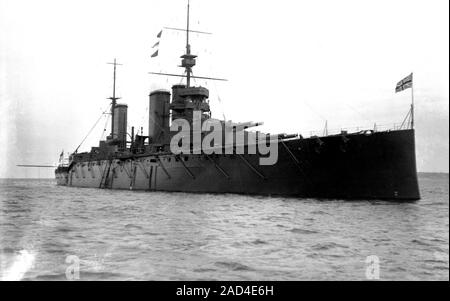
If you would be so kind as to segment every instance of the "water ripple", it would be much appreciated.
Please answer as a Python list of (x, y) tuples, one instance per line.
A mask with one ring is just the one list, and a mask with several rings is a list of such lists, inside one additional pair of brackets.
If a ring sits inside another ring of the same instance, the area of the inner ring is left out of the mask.
[(81, 189), (55, 186), (54, 181), (34, 180), (0, 180), (0, 275), (28, 280), (66, 280), (67, 256), (72, 255), (80, 260), (80, 280), (349, 280), (365, 280), (366, 258), (374, 254), (380, 261), (382, 280), (449, 280), (449, 208), (448, 177), (427, 175), (419, 178), (423, 200), (411, 203), (395, 203), (379, 201), (329, 201), (309, 199), (277, 198), (229, 195), (208, 195), (177, 193), (116, 191), (93, 189)]

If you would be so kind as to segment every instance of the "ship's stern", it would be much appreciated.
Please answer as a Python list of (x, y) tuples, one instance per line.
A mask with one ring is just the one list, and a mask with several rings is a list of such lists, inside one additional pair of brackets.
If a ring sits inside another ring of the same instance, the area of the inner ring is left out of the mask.
[(67, 186), (68, 184), (69, 172), (69, 168), (65, 166), (58, 166), (58, 167), (55, 171), (55, 178), (58, 186)]

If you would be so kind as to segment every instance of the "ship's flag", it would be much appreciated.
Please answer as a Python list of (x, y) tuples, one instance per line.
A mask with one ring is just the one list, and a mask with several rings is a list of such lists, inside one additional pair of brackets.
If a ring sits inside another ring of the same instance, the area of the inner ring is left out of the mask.
[(412, 88), (413, 82), (413, 73), (411, 73), (411, 74), (398, 83), (396, 87), (396, 93), (397, 93), (409, 88)]
[[(152, 47), (152, 49), (156, 47), (156, 52), (154, 52), (151, 56), (151, 58), (157, 57), (159, 52), (159, 50), (160, 40), (158, 40)], [(159, 39), (161, 38), (163, 30), (162, 30), (158, 33), (157, 38)]]

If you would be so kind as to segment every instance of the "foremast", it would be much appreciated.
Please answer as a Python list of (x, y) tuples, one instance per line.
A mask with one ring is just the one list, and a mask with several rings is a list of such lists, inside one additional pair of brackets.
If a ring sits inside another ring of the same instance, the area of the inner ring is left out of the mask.
[(181, 55), (182, 61), (181, 67), (185, 68), (186, 78), (187, 79), (186, 83), (186, 87), (189, 88), (190, 86), (190, 82), (192, 73), (192, 69), (196, 64), (196, 60), (197, 56), (191, 54), (191, 49), (189, 41), (190, 25), (190, 0), (188, 0), (187, 7), (187, 16), (186, 37), (186, 52), (182, 57)]

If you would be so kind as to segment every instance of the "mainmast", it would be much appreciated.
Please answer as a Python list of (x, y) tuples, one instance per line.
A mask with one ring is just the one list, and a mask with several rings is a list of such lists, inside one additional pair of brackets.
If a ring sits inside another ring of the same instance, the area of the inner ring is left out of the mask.
[(186, 85), (188, 89), (190, 87), (190, 83), (192, 72), (192, 66), (193, 68), (196, 64), (196, 60), (195, 59), (197, 56), (191, 54), (191, 50), (189, 42), (189, 35), (190, 29), (189, 31), (190, 23), (190, 0), (188, 0), (187, 9), (187, 17), (186, 38), (186, 52), (187, 53), (180, 57), (182, 58), (182, 63), (181, 67), (185, 68), (186, 75), (187, 79), (187, 83)]
[(114, 115), (115, 109), (117, 102), (120, 98), (116, 97), (116, 69), (117, 65), (122, 65), (117, 63), (116, 58), (115, 58), (113, 63), (107, 63), (114, 65), (113, 78), (113, 96), (109, 98), (112, 102), (111, 103), (111, 136), (114, 140)]
[(186, 29), (182, 29), (169, 27), (163, 27), (166, 29), (180, 31), (186, 31), (186, 53), (181, 56), (182, 62), (181, 67), (185, 69), (185, 74), (182, 75), (158, 72), (149, 72), (149, 74), (153, 74), (158, 75), (180, 77), (186, 77), (187, 79), (186, 87), (190, 89), (191, 79), (201, 79), (223, 81), (228, 81), (225, 79), (208, 77), (194, 76), (192, 73), (192, 69), (196, 64), (196, 60), (197, 56), (191, 54), (191, 49), (189, 39), (191, 33), (205, 34), (209, 35), (212, 33), (199, 31), (190, 30), (190, 0), (187, 0), (187, 16)]

